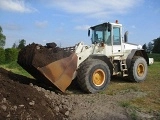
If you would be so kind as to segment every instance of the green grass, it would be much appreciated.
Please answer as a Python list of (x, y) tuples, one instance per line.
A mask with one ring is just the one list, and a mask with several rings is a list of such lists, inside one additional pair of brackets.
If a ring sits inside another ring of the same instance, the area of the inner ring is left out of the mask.
[(130, 114), (131, 119), (133, 120), (137, 120), (138, 119), (138, 115), (137, 115), (136, 111), (132, 111)]
[(121, 106), (127, 108), (131, 106), (131, 103), (128, 101), (120, 101), (119, 104)]
[(127, 111), (128, 116), (130, 116), (131, 120), (137, 120), (139, 117), (137, 113), (138, 109), (137, 107), (136, 109), (135, 105), (134, 107), (130, 101), (120, 101), (119, 104), (120, 106), (126, 108), (126, 113)]
[(8, 63), (0, 64), (0, 68), (1, 67), (7, 70), (14, 72), (14, 73), (22, 75), (28, 77), (32, 78), (32, 76), (27, 72), (15, 61)]
[[(160, 111), (160, 62), (154, 62), (154, 64), (150, 66), (148, 66), (148, 72), (147, 77), (145, 81), (141, 83), (137, 83), (127, 82), (127, 81), (123, 79), (122, 82), (120, 79), (119, 81), (115, 80), (111, 80), (111, 82), (108, 88), (105, 92), (110, 95), (123, 94), (128, 93), (132, 91), (145, 93), (145, 95), (137, 98), (135, 98), (129, 101), (125, 101), (121, 103), (121, 106), (133, 106), (137, 108), (139, 108), (139, 110), (144, 112), (155, 111), (159, 113)], [(103, 93), (104, 95), (104, 92)]]
[(160, 111), (160, 62), (155, 62), (153, 65), (149, 66), (148, 75), (146, 81), (142, 82), (144, 83), (138, 84), (136, 85), (143, 91), (147, 93), (147, 94), (148, 95), (143, 98), (137, 98), (132, 100), (132, 103), (136, 106), (140, 107), (141, 109), (149, 111), (150, 110), (155, 110)]
[(154, 61), (159, 62), (160, 62), (160, 54), (152, 53), (147, 55), (149, 56), (147, 57), (154, 58)]

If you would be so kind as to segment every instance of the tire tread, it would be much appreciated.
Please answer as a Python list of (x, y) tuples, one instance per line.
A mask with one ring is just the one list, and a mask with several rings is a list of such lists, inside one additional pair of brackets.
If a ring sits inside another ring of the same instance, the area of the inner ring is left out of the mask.
[[(108, 65), (104, 62), (98, 59), (89, 59), (85, 60), (81, 65), (80, 63), (80, 66), (77, 72), (78, 72), (77, 77), (78, 78), (77, 81), (81, 89), (85, 92), (90, 93), (94, 93), (99, 92), (93, 88), (89, 85), (88, 86), (89, 83), (89, 79), (87, 82), (87, 77), (89, 76), (88, 71), (88, 70), (90, 67), (91, 66), (96, 63), (99, 63), (106, 66), (107, 68), (108, 69), (109, 69)], [(108, 84), (110, 81), (110, 77), (109, 76), (109, 81)], [(104, 89), (108, 86), (106, 84), (106, 87)], [(110, 72), (109, 75), (110, 76)]]

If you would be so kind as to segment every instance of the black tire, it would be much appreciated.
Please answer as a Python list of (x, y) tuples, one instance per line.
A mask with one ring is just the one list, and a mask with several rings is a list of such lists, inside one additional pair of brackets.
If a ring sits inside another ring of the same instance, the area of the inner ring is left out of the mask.
[(108, 85), (110, 81), (110, 72), (109, 68), (107, 64), (101, 60), (97, 59), (89, 59), (85, 61), (80, 65), (80, 66), (77, 72), (77, 81), (79, 85), (84, 92), (91, 93), (96, 93), (105, 89)]
[(135, 82), (141, 82), (145, 80), (147, 75), (148, 69), (147, 63), (145, 59), (144, 58), (139, 56), (135, 56), (132, 60), (131, 62), (131, 66), (129, 70), (129, 77), (130, 81)]

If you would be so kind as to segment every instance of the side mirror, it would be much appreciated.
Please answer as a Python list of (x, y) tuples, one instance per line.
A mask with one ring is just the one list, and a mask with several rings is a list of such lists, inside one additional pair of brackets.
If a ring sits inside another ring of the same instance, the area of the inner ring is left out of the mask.
[(124, 41), (125, 43), (128, 42), (128, 31), (126, 31), (124, 35)]
[(88, 38), (90, 35), (90, 29), (88, 29)]

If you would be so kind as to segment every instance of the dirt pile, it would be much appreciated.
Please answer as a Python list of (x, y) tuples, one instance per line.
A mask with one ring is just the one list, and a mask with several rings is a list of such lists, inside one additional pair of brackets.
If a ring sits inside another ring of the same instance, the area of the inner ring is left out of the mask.
[(73, 52), (64, 50), (64, 48), (57, 47), (56, 43), (47, 43), (46, 46), (44, 46), (37, 44), (33, 43), (28, 45), (20, 51), (18, 57), (18, 63), (21, 65), (26, 66), (24, 65), (34, 66), (36, 68), (46, 66), (46, 65), (55, 61), (69, 56)]
[[(37, 44), (33, 43), (28, 45), (19, 52), (18, 59), (18, 64), (35, 78), (38, 80), (43, 80), (43, 82), (49, 83), (49, 82), (45, 76), (39, 71), (37, 69), (38, 67), (42, 67), (48, 65), (48, 64), (63, 58), (67, 57), (71, 55), (73, 51), (70, 51), (70, 49), (63, 48), (57, 47), (56, 43), (47, 43), (46, 46), (44, 46)], [(52, 68), (55, 69), (57, 68)]]
[(57, 119), (62, 119), (64, 115), (58, 113), (58, 115), (54, 109), (54, 107), (52, 104), (52, 102), (45, 97), (43, 92), (39, 92), (35, 89), (26, 84), (28, 84), (33, 81), (33, 85), (34, 84), (36, 83), (34, 79), (30, 79), (23, 76), (20, 76), (7, 71), (1, 68), (0, 69), (0, 114), (1, 112), (0, 117), (1, 120), (8, 119), (45, 119), (49, 120), (50, 118)]

